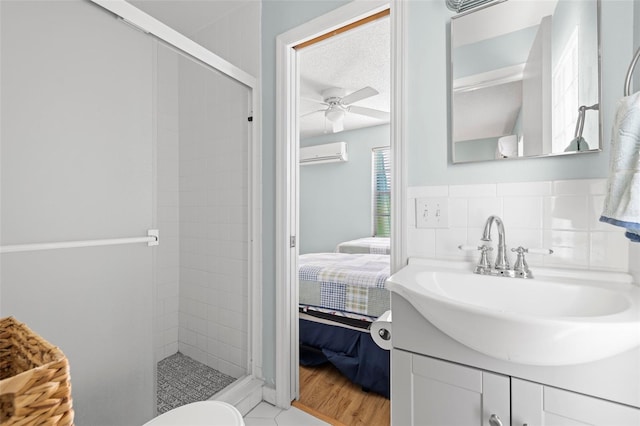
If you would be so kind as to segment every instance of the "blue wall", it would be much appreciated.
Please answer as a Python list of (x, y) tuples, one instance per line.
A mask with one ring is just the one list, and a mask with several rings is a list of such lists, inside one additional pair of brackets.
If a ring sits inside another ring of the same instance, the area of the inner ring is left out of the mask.
[(263, 374), (267, 383), (273, 385), (275, 380), (275, 224), (275, 109), (276, 104), (275, 95), (276, 82), (275, 77), (276, 64), (275, 41), (277, 36), (310, 20), (349, 2), (348, 1), (316, 0), (298, 0), (294, 1), (272, 0), (262, 0), (262, 111), (263, 115), (262, 128), (262, 142), (263, 170), (262, 174), (263, 194), (263, 315)]
[(343, 163), (327, 163), (300, 167), (300, 230), (299, 237), (301, 254), (313, 252), (333, 252), (339, 242), (372, 235), (372, 206), (371, 202), (372, 192), (372, 148), (388, 146), (390, 138), (390, 125), (378, 126), (309, 138), (301, 141), (301, 146), (317, 145), (341, 141), (347, 142), (348, 152), (348, 161)]
[[(610, 133), (617, 100), (622, 96), (625, 74), (632, 56), (634, 4), (638, 5), (638, 0), (602, 0), (602, 76), (603, 152), (548, 158), (479, 163), (451, 164), (448, 109), (450, 105), (449, 86), (449, 19), (454, 14), (447, 9), (443, 0), (402, 0), (408, 5), (408, 20), (406, 26), (408, 45), (406, 119), (408, 182), (410, 186), (423, 185), (512, 182), (604, 177), (608, 175)], [(293, 1), (263, 0), (262, 30), (263, 194), (263, 303), (264, 345), (263, 372), (267, 382), (273, 384), (275, 371), (275, 233), (275, 37), (280, 34), (342, 5), (348, 1), (300, 0)]]
[(510, 182), (587, 178), (602, 178), (608, 175), (610, 133), (617, 100), (621, 97), (625, 73), (632, 55), (633, 29), (633, 0), (606, 0), (601, 3), (602, 78), (603, 152), (545, 158), (536, 158), (499, 162), (451, 164), (450, 136), (448, 131), (450, 124), (448, 111), (450, 106), (449, 85), (449, 20), (453, 13), (446, 9), (444, 1), (428, 1), (408, 1), (408, 48), (407, 81), (408, 91), (407, 123), (408, 181), (410, 186), (423, 185)]

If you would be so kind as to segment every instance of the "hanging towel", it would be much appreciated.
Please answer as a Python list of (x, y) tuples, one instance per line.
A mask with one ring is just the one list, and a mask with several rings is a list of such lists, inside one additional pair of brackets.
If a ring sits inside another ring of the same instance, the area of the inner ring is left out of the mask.
[(635, 242), (640, 242), (640, 91), (619, 101), (612, 131), (611, 150), (610, 172), (603, 212), (600, 221), (626, 228), (626, 237)]

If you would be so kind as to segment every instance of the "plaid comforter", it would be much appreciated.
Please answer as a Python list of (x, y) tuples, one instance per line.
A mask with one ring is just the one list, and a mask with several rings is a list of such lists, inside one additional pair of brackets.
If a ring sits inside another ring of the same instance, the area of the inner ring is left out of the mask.
[(315, 307), (325, 310), (335, 310), (337, 314), (344, 313), (351, 313), (377, 317), (390, 308), (390, 294), (384, 287), (390, 271), (390, 260), (388, 255), (368, 254), (322, 253), (312, 253), (299, 256), (300, 305), (307, 309)]

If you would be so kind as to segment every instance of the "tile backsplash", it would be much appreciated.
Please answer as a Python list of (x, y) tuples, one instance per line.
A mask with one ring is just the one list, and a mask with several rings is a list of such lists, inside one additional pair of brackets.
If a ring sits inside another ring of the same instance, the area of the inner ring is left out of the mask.
[[(531, 265), (601, 270), (629, 271), (629, 245), (621, 228), (599, 222), (606, 190), (606, 179), (577, 180), (465, 185), (419, 186), (408, 188), (408, 256), (475, 261), (479, 255), (475, 252), (466, 252), (458, 249), (459, 245), (479, 245), (486, 218), (494, 213), (504, 220), (507, 248), (522, 246), (528, 248), (550, 248), (555, 252), (551, 255), (527, 255), (527, 262)], [(444, 229), (416, 228), (415, 199), (423, 197), (449, 197), (449, 227)], [(498, 240), (495, 228), (492, 232), (494, 243)], [(511, 264), (515, 259), (514, 253), (509, 252)]]

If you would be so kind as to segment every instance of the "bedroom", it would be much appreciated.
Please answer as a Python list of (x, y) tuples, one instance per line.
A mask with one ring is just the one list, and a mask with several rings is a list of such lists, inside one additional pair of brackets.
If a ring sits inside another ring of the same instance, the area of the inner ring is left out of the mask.
[(389, 309), (390, 296), (383, 283), (389, 274), (390, 234), (390, 129), (389, 125), (390, 63), (390, 34), (388, 9), (327, 38), (320, 36), (296, 49), (299, 55), (300, 84), (299, 259), (300, 402), (330, 417), (348, 424), (359, 418), (348, 398), (335, 391), (325, 391), (326, 385), (344, 379), (349, 381), (349, 399), (366, 400), (364, 404), (378, 407), (370, 416), (360, 415), (359, 420), (370, 424), (375, 416), (381, 425), (389, 422), (389, 353), (375, 345), (368, 330), (372, 322)]

